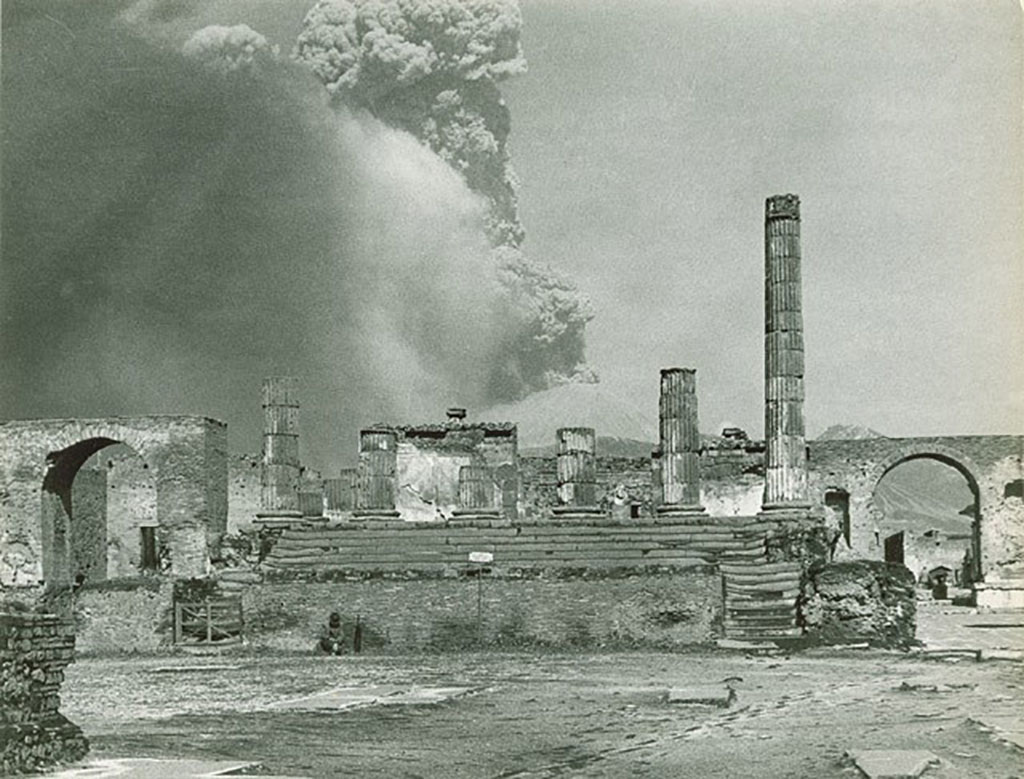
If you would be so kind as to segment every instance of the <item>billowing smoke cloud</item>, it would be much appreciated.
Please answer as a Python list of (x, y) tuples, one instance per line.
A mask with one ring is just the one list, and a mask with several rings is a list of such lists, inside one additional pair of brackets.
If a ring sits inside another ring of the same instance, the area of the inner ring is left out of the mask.
[(571, 285), (535, 270), (510, 248), (497, 273), (487, 229), (492, 205), (470, 189), (458, 170), (409, 134), (331, 100), (306, 66), (278, 56), (259, 32), (243, 27), (194, 28), (175, 40), (165, 32), (184, 3), (133, 6), (134, 17), (108, 5), (34, 1), (4, 6), (2, 265), (0, 269), (0, 417), (81, 416), (154, 413), (204, 413), (230, 421), (233, 448), (258, 448), (260, 377), (281, 373), (303, 376), (306, 459), (332, 467), (354, 451), (354, 429), (374, 419), (435, 419), (446, 404), (486, 405), (582, 361), (582, 329), (588, 316)]
[(307, 14), (294, 56), (309, 65), (328, 89), (346, 103), (367, 109), (388, 124), (406, 130), (425, 143), (464, 175), (469, 186), (489, 198), (488, 230), (495, 244), (519, 246), (524, 235), (517, 214), (516, 186), (506, 147), (511, 120), (496, 83), (526, 70), (519, 39), (522, 20), (515, 0), (393, 0), (389, 2), (349, 0), (321, 0)]
[(307, 64), (340, 102), (367, 110), (387, 124), (408, 131), (460, 172), (470, 188), (488, 198), (488, 230), (500, 279), (514, 303), (516, 323), (509, 329), (505, 359), (496, 369), (490, 384), (495, 399), (507, 400), (569, 380), (596, 380), (584, 359), (584, 328), (593, 315), (588, 301), (568, 279), (526, 257), (519, 248), (525, 235), (517, 210), (516, 182), (507, 147), (511, 118), (497, 86), (502, 80), (525, 72), (526, 64), (520, 43), (521, 19), (516, 0), (320, 0), (306, 16), (294, 56)]
[(264, 36), (251, 29), (248, 25), (240, 24), (232, 26), (211, 25), (196, 32), (184, 45), (182, 50), (184, 55), (202, 62), (215, 69), (226, 73), (238, 71), (255, 72), (262, 63), (277, 57), (277, 47), (272, 47)]

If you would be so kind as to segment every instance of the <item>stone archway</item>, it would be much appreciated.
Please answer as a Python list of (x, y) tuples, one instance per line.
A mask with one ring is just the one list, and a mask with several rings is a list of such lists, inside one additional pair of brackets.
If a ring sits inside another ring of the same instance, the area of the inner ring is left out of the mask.
[[(135, 575), (144, 569), (156, 570), (158, 561), (156, 494), (156, 472), (137, 450), (126, 444), (108, 437), (97, 437), (83, 440), (47, 455), (47, 468), (43, 477), (41, 498), (42, 576), (49, 587), (64, 587), (71, 581), (82, 583)], [(111, 458), (105, 463), (96, 463), (96, 456), (105, 453)], [(147, 540), (153, 545), (152, 549), (144, 548)]]
[(68, 555), (68, 518), (72, 516), (70, 488), (79, 469), (92, 454), (117, 442), (124, 443), (140, 456), (155, 484), (154, 524), (159, 525), (172, 575), (187, 577), (204, 576), (212, 552), (227, 524), (227, 474), (226, 425), (208, 418), (181, 417), (140, 417), (87, 420), (21, 420), (0, 424), (0, 585), (39, 592), (68, 589), (72, 578)]
[(883, 513), (876, 501), (876, 493), (884, 477), (902, 464), (917, 460), (932, 460), (953, 468), (964, 478), (973, 497), (973, 507), (971, 521), (970, 557), (971, 561), (970, 579), (974, 582), (983, 580), (985, 571), (982, 541), (984, 510), (982, 492), (979, 486), (979, 468), (963, 453), (945, 445), (930, 442), (905, 445), (875, 464), (864, 481), (869, 491), (864, 502), (868, 515), (876, 526), (880, 524)]

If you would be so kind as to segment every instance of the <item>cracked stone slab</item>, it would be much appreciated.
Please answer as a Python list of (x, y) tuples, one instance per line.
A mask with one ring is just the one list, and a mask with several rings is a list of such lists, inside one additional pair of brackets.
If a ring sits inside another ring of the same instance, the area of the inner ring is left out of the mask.
[[(239, 772), (257, 767), (259, 763), (247, 762), (188, 759), (117, 758), (92, 761), (80, 766), (73, 767), (54, 773), (46, 774), (51, 779), (135, 779), (204, 779), (212, 777), (240, 776)], [(295, 777), (260, 775), (260, 779), (307, 779), (304, 777)]]
[(465, 687), (427, 687), (363, 686), (361, 687), (339, 687), (302, 697), (278, 702), (271, 706), (276, 709), (309, 710), (342, 710), (371, 705), (419, 705), (439, 703), (468, 693), (471, 688)]
[(729, 707), (736, 698), (736, 691), (730, 687), (718, 684), (698, 685), (686, 687), (669, 689), (665, 696), (665, 701), (670, 704), (711, 705), (722, 707)]
[(915, 779), (921, 776), (929, 767), (940, 764), (939, 758), (932, 752), (925, 750), (850, 750), (846, 753), (853, 761), (857, 768), (869, 779)]
[(1018, 717), (989, 715), (978, 717), (972, 717), (968, 719), (986, 731), (990, 732), (1001, 740), (1012, 744), (1018, 748), (1024, 751), (1024, 720)]

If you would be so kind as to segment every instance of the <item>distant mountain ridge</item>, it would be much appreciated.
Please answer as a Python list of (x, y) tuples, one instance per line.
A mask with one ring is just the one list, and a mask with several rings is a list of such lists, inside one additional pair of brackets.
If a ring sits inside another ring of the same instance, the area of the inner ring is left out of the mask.
[(815, 440), (820, 441), (849, 440), (855, 440), (877, 438), (885, 438), (888, 437), (872, 429), (859, 425), (852, 425), (834, 424), (821, 433)]

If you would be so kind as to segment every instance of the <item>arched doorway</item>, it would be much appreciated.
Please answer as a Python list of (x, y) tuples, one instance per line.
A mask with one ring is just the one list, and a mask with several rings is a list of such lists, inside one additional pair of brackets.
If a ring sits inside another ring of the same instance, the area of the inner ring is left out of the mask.
[(157, 490), (155, 474), (141, 455), (128, 445), (110, 438), (96, 436), (48, 454), (42, 489), (43, 576), (48, 590), (59, 590), (71, 585), (136, 575), (143, 570), (156, 570), (160, 564), (160, 541), (157, 530)]
[(887, 466), (875, 485), (872, 496), (874, 545), (883, 560), (905, 564), (922, 584), (945, 578), (950, 585), (967, 587), (980, 579), (980, 509), (978, 485), (971, 471), (960, 461), (944, 454), (921, 453), (899, 458)]

